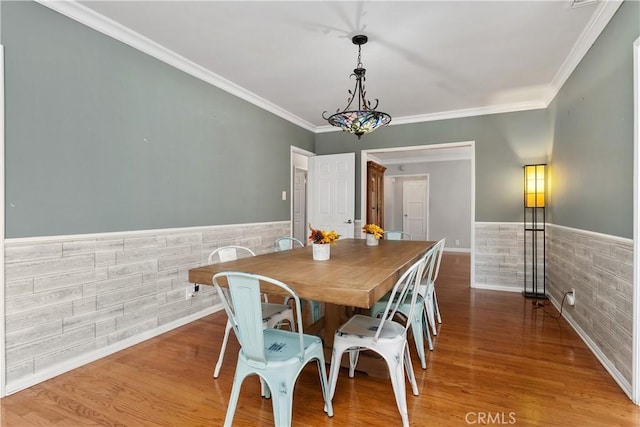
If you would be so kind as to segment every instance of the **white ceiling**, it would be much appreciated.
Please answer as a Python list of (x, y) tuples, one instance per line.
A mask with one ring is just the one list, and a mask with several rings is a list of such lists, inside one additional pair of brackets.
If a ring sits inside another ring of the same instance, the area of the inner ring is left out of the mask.
[(44, 4), (153, 55), (314, 132), (333, 131), (320, 116), (325, 109), (331, 113), (344, 108), (354, 81), (349, 77), (356, 64), (357, 48), (351, 41), (352, 35), (365, 34), (370, 40), (362, 49), (362, 62), (367, 71), (367, 98), (380, 100), (378, 109), (391, 115), (395, 124), (546, 107), (618, 7), (619, 1), (583, 1), (580, 7), (572, 7), (571, 1), (339, 1), (93, 1), (55, 3), (42, 0)]

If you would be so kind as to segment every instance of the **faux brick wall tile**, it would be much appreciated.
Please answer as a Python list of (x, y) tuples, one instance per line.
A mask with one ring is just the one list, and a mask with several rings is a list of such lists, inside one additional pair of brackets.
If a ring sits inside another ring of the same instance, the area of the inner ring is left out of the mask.
[(603, 353), (615, 366), (625, 379), (631, 383), (632, 360), (631, 356), (632, 336), (632, 322), (633, 268), (632, 264), (633, 242), (629, 240), (555, 226), (550, 226), (548, 230), (548, 291), (557, 301), (561, 301), (565, 292), (572, 288), (576, 288), (576, 305), (573, 307), (565, 305), (564, 309), (587, 335), (595, 342)]
[(221, 304), (213, 287), (202, 286), (197, 298), (185, 300), (185, 288), (193, 286), (188, 280), (188, 269), (205, 263), (209, 253), (218, 246), (241, 245), (249, 247), (257, 253), (271, 252), (275, 237), (289, 235), (289, 222), (264, 224), (207, 227), (162, 231), (110, 233), (103, 235), (28, 240), (5, 241), (5, 281), (7, 341), (12, 345), (7, 350), (7, 384), (22, 381), (75, 357), (82, 357), (125, 339), (146, 333), (158, 327)]

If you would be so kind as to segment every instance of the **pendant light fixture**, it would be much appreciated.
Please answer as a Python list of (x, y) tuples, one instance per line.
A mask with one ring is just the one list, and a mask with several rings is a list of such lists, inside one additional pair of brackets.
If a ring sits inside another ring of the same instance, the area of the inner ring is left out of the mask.
[[(366, 35), (357, 35), (352, 38), (352, 43), (358, 46), (358, 53), (357, 64), (351, 77), (355, 77), (356, 81), (354, 89), (348, 91), (349, 95), (347, 106), (341, 111), (338, 109), (336, 113), (326, 118), (326, 111), (321, 115), (333, 126), (339, 127), (344, 131), (355, 134), (360, 139), (362, 135), (372, 132), (382, 126), (388, 125), (391, 121), (391, 116), (387, 113), (376, 111), (378, 104), (378, 99), (375, 99), (375, 105), (371, 106), (371, 102), (366, 100), (366, 91), (364, 86), (366, 70), (361, 61), (361, 46), (367, 43), (368, 39)], [(357, 104), (355, 109), (349, 109), (357, 98)]]

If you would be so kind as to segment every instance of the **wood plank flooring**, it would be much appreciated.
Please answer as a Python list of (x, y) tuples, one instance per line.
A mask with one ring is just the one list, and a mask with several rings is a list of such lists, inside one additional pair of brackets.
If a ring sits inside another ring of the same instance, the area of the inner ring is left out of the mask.
[[(428, 353), (428, 368), (423, 371), (413, 362), (421, 395), (414, 397), (408, 388), (409, 417), (413, 426), (515, 425), (524, 426), (640, 426), (640, 408), (631, 402), (570, 327), (550, 305), (537, 309), (519, 294), (469, 289), (469, 254), (445, 253), (436, 289), (443, 318), (435, 343), (435, 351)], [(238, 347), (235, 337), (230, 340), (220, 378), (215, 380), (211, 377), (227, 318), (223, 311), (0, 400), (0, 426), (222, 426), (230, 392)], [(333, 403), (335, 416), (330, 419), (324, 414), (317, 371), (314, 365), (308, 365), (298, 381), (294, 395), (293, 426), (385, 426), (401, 425), (389, 380), (358, 375), (350, 380), (345, 370), (341, 371)], [(271, 401), (260, 398), (259, 380), (251, 377), (244, 383), (234, 422), (238, 426), (273, 426)]]

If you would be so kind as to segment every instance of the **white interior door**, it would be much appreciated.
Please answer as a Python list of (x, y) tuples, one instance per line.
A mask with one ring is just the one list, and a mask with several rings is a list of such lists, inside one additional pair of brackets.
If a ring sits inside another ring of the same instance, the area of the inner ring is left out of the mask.
[(334, 230), (343, 238), (354, 238), (355, 200), (355, 153), (340, 154), (316, 156), (309, 158), (308, 179), (308, 221), (314, 229)]
[(306, 197), (307, 171), (299, 168), (295, 168), (294, 175), (293, 198), (293, 237), (304, 243), (306, 240), (307, 233), (306, 226), (306, 206), (307, 202)]
[(428, 235), (427, 226), (427, 194), (428, 184), (427, 180), (419, 180), (415, 181), (403, 181), (403, 230), (411, 235), (414, 240), (427, 240)]

